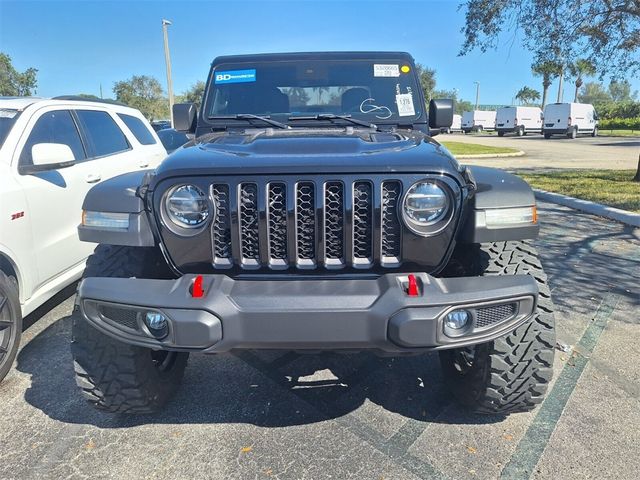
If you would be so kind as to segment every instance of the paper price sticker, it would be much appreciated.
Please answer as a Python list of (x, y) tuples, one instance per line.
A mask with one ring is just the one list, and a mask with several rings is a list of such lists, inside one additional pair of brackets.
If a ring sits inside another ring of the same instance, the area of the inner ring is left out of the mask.
[(400, 72), (398, 64), (374, 64), (374, 77), (400, 77)]
[(412, 94), (408, 93), (406, 94), (400, 94), (396, 95), (396, 102), (398, 110), (398, 115), (402, 117), (405, 116), (415, 116), (415, 112)]

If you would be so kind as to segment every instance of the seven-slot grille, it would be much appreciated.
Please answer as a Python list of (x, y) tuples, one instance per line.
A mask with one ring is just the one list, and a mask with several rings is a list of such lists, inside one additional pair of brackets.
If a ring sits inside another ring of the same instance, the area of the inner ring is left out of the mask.
[(219, 268), (228, 268), (236, 264), (248, 270), (267, 266), (273, 269), (297, 268), (302, 269), (315, 269), (321, 267), (333, 270), (348, 267), (367, 269), (377, 265), (396, 267), (401, 263), (401, 226), (399, 217), (403, 190), (402, 181), (393, 179), (373, 180), (368, 179), (338, 180), (328, 178), (320, 180), (253, 180), (248, 178), (237, 182), (214, 182), (210, 188), (214, 211), (211, 230), (213, 265)]

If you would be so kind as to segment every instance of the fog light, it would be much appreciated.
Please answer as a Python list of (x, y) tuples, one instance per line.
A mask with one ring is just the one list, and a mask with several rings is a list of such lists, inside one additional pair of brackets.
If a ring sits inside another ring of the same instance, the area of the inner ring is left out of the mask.
[(166, 317), (162, 313), (149, 311), (145, 313), (144, 321), (150, 332), (153, 336), (157, 338), (161, 338), (165, 336), (168, 332), (168, 322)]
[(459, 330), (465, 327), (468, 323), (471, 317), (470, 313), (465, 310), (454, 310), (446, 315), (445, 319), (445, 323), (446, 327), (456, 330)]

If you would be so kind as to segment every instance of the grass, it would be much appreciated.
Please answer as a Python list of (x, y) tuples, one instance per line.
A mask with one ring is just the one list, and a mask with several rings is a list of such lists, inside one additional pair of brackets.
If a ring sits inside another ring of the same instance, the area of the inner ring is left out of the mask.
[(441, 143), (454, 155), (464, 155), (487, 154), (515, 153), (519, 151), (517, 149), (502, 147), (496, 147), (452, 141), (442, 141)]
[(626, 137), (628, 136), (633, 137), (640, 137), (640, 130), (634, 130), (612, 129), (599, 129), (599, 135), (605, 136)]
[(640, 213), (640, 183), (631, 181), (635, 174), (635, 170), (564, 170), (555, 172), (541, 173), (516, 172), (535, 188), (558, 193), (581, 199), (587, 200), (622, 209)]

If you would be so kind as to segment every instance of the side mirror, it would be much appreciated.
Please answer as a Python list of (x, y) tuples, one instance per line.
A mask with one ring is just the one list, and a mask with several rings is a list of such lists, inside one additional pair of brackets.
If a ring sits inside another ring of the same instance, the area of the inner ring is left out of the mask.
[(32, 165), (21, 165), (19, 168), (19, 173), (24, 174), (30, 174), (45, 171), (69, 167), (75, 164), (75, 157), (70, 147), (66, 144), (50, 143), (40, 143), (32, 146), (31, 152), (32, 160)]
[(175, 130), (186, 133), (194, 133), (196, 129), (197, 115), (197, 106), (193, 103), (173, 104), (173, 122)]
[(454, 104), (453, 100), (449, 99), (432, 99), (429, 104), (429, 127), (433, 129), (447, 128), (451, 126), (453, 122)]

